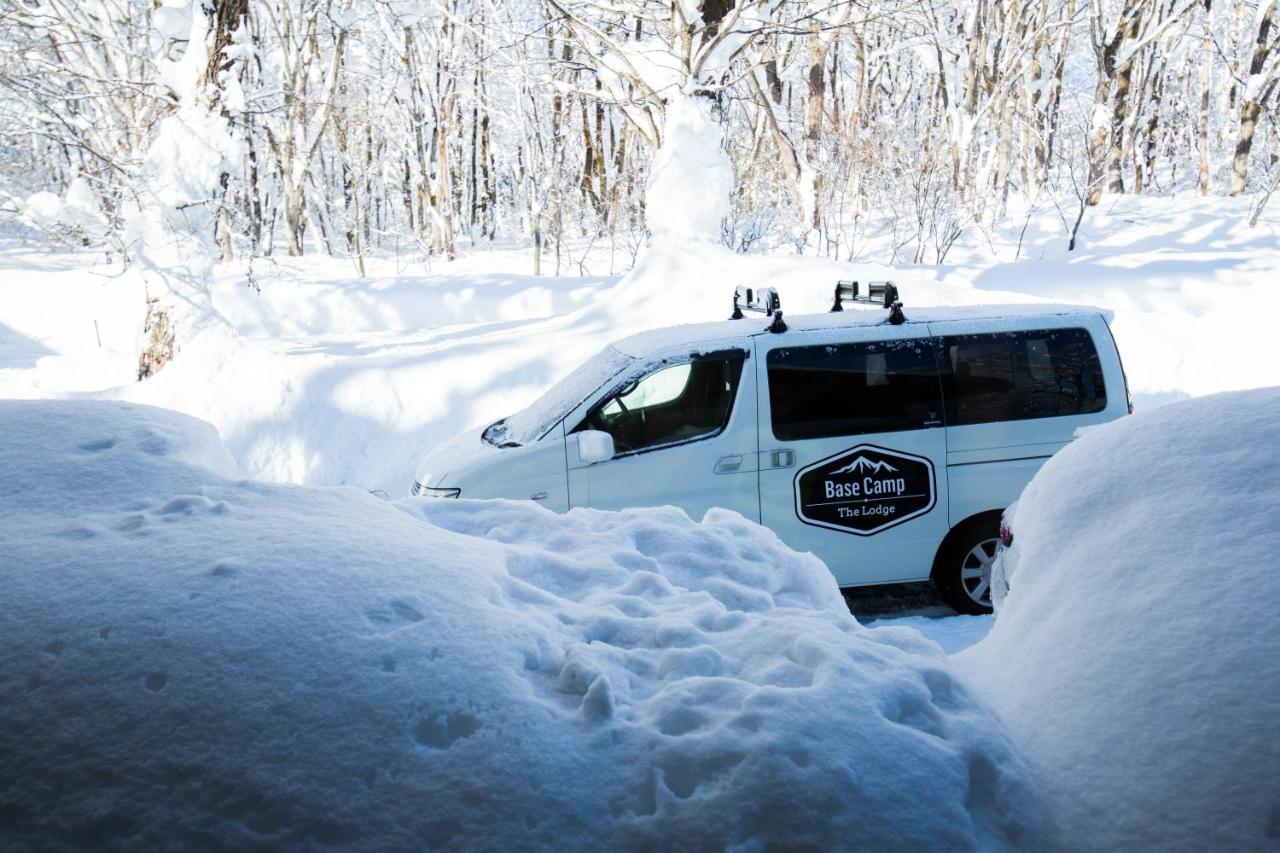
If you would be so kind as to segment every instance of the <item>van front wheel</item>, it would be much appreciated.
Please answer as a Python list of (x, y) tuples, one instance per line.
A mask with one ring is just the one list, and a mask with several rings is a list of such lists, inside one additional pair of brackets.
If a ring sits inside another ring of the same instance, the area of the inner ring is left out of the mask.
[(972, 517), (956, 527), (950, 532), (936, 555), (932, 574), (933, 582), (943, 600), (958, 612), (968, 614), (983, 614), (992, 612), (990, 591), (991, 567), (997, 552), (1000, 512), (992, 512)]

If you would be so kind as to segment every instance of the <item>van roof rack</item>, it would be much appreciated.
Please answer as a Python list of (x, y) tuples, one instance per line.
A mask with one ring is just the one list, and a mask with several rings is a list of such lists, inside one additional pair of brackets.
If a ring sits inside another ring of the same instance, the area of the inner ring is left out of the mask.
[(893, 325), (902, 324), (906, 320), (896, 285), (890, 281), (876, 281), (867, 283), (867, 295), (860, 295), (859, 282), (851, 280), (839, 280), (836, 284), (831, 312), (840, 312), (844, 310), (843, 301), (847, 300), (882, 306), (890, 311), (888, 322)]
[(764, 314), (773, 319), (768, 329), (772, 333), (786, 332), (787, 327), (784, 321), (779, 298), (776, 289), (771, 287), (756, 289), (739, 285), (734, 292), (731, 320), (743, 319), (745, 310)]

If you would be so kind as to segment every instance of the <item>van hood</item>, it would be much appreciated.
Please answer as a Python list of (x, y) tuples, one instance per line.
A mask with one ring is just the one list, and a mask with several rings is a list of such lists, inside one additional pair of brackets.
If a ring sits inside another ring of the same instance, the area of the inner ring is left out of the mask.
[(458, 435), (435, 447), (427, 453), (417, 468), (416, 480), (423, 487), (451, 487), (450, 476), (504, 452), (498, 447), (488, 443), (481, 437), (487, 425)]

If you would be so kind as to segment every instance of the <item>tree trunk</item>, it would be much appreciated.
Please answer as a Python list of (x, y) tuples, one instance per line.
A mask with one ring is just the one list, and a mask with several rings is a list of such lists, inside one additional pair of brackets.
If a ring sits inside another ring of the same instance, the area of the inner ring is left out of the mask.
[(287, 240), (287, 254), (291, 257), (298, 257), (303, 255), (304, 208), (304, 199), (301, 190), (295, 187), (286, 187), (285, 213)]
[(1203, 7), (1201, 42), (1200, 73), (1201, 94), (1199, 112), (1198, 142), (1199, 154), (1198, 187), (1200, 196), (1208, 195), (1210, 187), (1210, 139), (1212, 64), (1212, 40), (1210, 22), (1211, 0), (1204, 0)]
[(533, 275), (537, 276), (541, 275), (541, 259), (543, 247), (543, 239), (541, 209), (535, 204), (531, 211), (531, 225), (533, 233)]
[(451, 261), (455, 259), (454, 233), (452, 211), (453, 205), (449, 166), (448, 145), (449, 140), (446, 130), (446, 123), (443, 119), (438, 127), (437, 174), (437, 197), (436, 212), (440, 238), (440, 249), (446, 260)]
[[(1038, 175), (1040, 183), (1044, 183), (1048, 177), (1049, 165), (1052, 161), (1058, 127), (1065, 65), (1071, 29), (1063, 26), (1055, 62), (1045, 118), (1047, 129), (1045, 134), (1044, 159), (1039, 165)], [(1062, 20), (1073, 20), (1076, 8), (1076, 0), (1068, 0)]]
[(996, 198), (998, 215), (1003, 213), (1007, 197), (1008, 176), (1012, 159), (1012, 142), (1015, 111), (1015, 92), (1005, 91), (1000, 115), (995, 156), (995, 163), (993, 179), (993, 188)]
[(1159, 108), (1164, 84), (1163, 66), (1155, 75), (1152, 85), (1152, 94), (1150, 100), (1150, 116), (1145, 126), (1143, 150), (1140, 156), (1136, 149), (1134, 153), (1135, 165), (1135, 193), (1142, 193), (1147, 186), (1155, 183), (1156, 169), (1158, 154), (1158, 135), (1160, 114)]
[[(229, 69), (233, 63), (225, 56), (225, 51), (231, 45), (234, 32), (248, 16), (248, 0), (221, 0), (213, 4), (212, 19), (212, 36), (207, 65), (203, 73), (203, 84), (210, 93), (210, 109), (218, 109), (230, 123), (231, 116), (223, 101), (219, 77), (220, 73)], [(230, 227), (231, 222), (227, 202), (227, 190), (230, 177), (229, 173), (223, 172), (220, 176), (219, 183), (217, 225), (218, 240), (223, 262), (230, 262), (235, 258)]]
[[(1113, 193), (1124, 193), (1122, 169), (1124, 130), (1129, 108), (1129, 98), (1136, 55), (1132, 53), (1117, 70), (1113, 100), (1113, 107), (1110, 132), (1110, 143), (1107, 156), (1107, 191)], [(1135, 38), (1140, 30), (1141, 12), (1133, 14), (1127, 28), (1126, 38)]]
[(1104, 117), (1105, 107), (1110, 90), (1110, 80), (1100, 68), (1093, 101), (1094, 107), (1088, 138), (1088, 165), (1086, 195), (1086, 205), (1095, 206), (1100, 202), (1102, 193), (1103, 164), (1107, 153), (1108, 127)]
[(1280, 62), (1273, 68), (1268, 80), (1264, 80), (1263, 75), (1269, 51), (1268, 42), (1277, 7), (1277, 0), (1268, 0), (1259, 13), (1259, 27), (1249, 71), (1249, 79), (1242, 101), (1232, 169), (1230, 196), (1236, 196), (1246, 191), (1248, 162), (1262, 103), (1266, 101), (1280, 76)]
[(820, 171), (816, 166), (818, 161), (826, 96), (826, 76), (825, 71), (826, 55), (830, 42), (823, 38), (814, 22), (809, 35), (808, 99), (806, 113), (805, 149), (811, 186), (807, 187), (805, 195), (809, 200), (809, 210), (803, 211), (809, 220), (806, 225), (816, 233), (821, 227), (818, 200), (820, 192)]
[(1237, 138), (1232, 164), (1232, 175), (1229, 196), (1238, 196), (1246, 190), (1248, 163), (1258, 119), (1261, 112), (1261, 106), (1256, 100), (1246, 99), (1242, 105)]
[(231, 234), (229, 209), (224, 203), (219, 210), (217, 222), (218, 240), (221, 253), (221, 259), (225, 264), (234, 260), (234, 251)]

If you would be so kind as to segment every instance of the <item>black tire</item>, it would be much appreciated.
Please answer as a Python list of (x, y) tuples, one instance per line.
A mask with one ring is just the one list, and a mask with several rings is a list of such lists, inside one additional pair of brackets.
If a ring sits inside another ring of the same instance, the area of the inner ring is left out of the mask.
[[(998, 541), (1001, 511), (994, 511), (973, 516), (955, 527), (944, 540), (936, 555), (932, 573), (933, 582), (943, 600), (960, 614), (984, 614), (993, 612), (990, 598), (989, 569), (990, 560), (994, 558)], [(981, 573), (987, 568), (985, 579)], [(984, 556), (988, 566), (983, 566)]]

